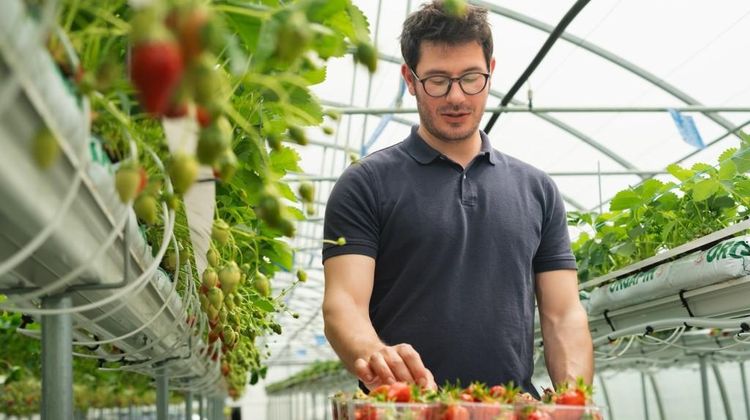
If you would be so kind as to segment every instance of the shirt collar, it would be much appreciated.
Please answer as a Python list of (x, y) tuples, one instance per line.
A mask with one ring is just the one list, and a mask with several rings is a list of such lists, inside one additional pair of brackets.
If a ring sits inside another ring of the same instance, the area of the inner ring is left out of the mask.
[[(407, 152), (418, 162), (422, 164), (428, 164), (432, 162), (441, 155), (440, 153), (425, 142), (417, 132), (419, 125), (413, 125), (409, 136), (405, 141), (405, 147)], [(488, 137), (484, 132), (480, 130), (481, 145), (480, 148), (480, 155), (487, 155), (488, 162), (495, 166), (496, 160), (492, 146)]]

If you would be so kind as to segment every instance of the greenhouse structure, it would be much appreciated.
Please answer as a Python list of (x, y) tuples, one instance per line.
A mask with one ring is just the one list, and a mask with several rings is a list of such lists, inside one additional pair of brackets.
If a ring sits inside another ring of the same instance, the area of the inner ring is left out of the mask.
[[(578, 294), (593, 342), (594, 374), (581, 407), (566, 404), (548, 374), (538, 309), (533, 326), (533, 384), (542, 402), (504, 387), (500, 397), (489, 387), (428, 391), (411, 384), (404, 399), (395, 395), (396, 384), (367, 396), (333, 349), (324, 327), (324, 248), (357, 244), (357, 238), (325, 236), (328, 197), (344, 171), (405, 140), (429, 116), (413, 92), (440, 78), (450, 96), (468, 97), (467, 85), (477, 73), (419, 76), (404, 63), (400, 40), (405, 18), (431, 4), (433, 0), (4, 0), (0, 1), (0, 420), (7, 419), (504, 419), (750, 419), (750, 67), (750, 3), (743, 1), (437, 0), (437, 7), (456, 20), (481, 7), (492, 29), (494, 67), (479, 93), (488, 97), (479, 125), (494, 150), (539, 168), (554, 182), (564, 203), (569, 237), (578, 272)], [(430, 322), (455, 315), (435, 306)], [(498, 289), (510, 281), (496, 273)], [(493, 325), (465, 326), (490, 331)], [(428, 278), (414, 279), (429, 288)]]

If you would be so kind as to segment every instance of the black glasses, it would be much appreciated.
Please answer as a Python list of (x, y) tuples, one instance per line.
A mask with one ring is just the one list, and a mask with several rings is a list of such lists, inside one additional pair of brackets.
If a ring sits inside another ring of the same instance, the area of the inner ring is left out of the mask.
[(452, 78), (447, 76), (439, 75), (429, 76), (422, 79), (418, 77), (413, 69), (410, 69), (414, 77), (422, 84), (425, 91), (430, 97), (441, 97), (445, 96), (450, 92), (453, 82), (457, 81), (464, 94), (469, 95), (475, 95), (483, 91), (487, 84), (489, 73), (475, 72), (471, 72), (464, 74), (459, 77)]

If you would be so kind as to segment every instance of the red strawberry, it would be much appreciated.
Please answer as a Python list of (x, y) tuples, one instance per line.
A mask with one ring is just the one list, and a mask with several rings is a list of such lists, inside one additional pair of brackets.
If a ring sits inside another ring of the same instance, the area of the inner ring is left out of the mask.
[(370, 391), (368, 395), (371, 397), (376, 398), (382, 396), (384, 400), (386, 396), (387, 397), (390, 386), (387, 384), (383, 384), (371, 390)]
[(504, 386), (500, 385), (495, 385), (490, 388), (489, 393), (492, 397), (497, 398), (501, 398), (505, 396), (506, 392), (506, 390)]
[(365, 405), (356, 409), (355, 412), (354, 420), (377, 420), (378, 416), (377, 409), (370, 405)]
[(449, 405), (443, 413), (440, 420), (469, 420), (470, 418), (468, 409), (462, 406), (458, 405)]
[(178, 45), (170, 40), (146, 40), (135, 45), (132, 50), (130, 69), (131, 79), (138, 90), (145, 109), (154, 117), (161, 117), (167, 110), (173, 91), (178, 84), (182, 76), (184, 68), (181, 53)]
[(196, 106), (196, 119), (198, 123), (201, 127), (208, 127), (214, 119), (211, 114), (205, 107), (201, 106)]
[(586, 405), (586, 395), (582, 390), (578, 389), (574, 389), (572, 390), (568, 390), (557, 396), (556, 403), (563, 405), (570, 405), (581, 406)]
[(403, 382), (396, 382), (391, 384), (387, 394), (387, 401), (404, 402), (410, 402), (412, 399), (411, 388), (407, 383)]

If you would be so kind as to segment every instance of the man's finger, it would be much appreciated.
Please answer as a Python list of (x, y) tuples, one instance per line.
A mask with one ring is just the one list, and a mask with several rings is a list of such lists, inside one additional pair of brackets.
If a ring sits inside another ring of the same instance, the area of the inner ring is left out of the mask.
[(411, 383), (415, 383), (415, 377), (406, 362), (403, 358), (401, 352), (398, 350), (400, 345), (385, 349), (385, 358), (391, 370), (395, 376), (396, 380)]
[(377, 376), (372, 370), (366, 360), (360, 358), (354, 361), (354, 367), (355, 373), (360, 380), (370, 389), (369, 385), (377, 382)]
[(415, 382), (424, 388), (428, 388), (432, 382), (434, 386), (434, 379), (428, 369), (424, 365), (417, 351), (409, 344), (400, 344), (394, 347), (404, 362)]
[(379, 378), (382, 383), (387, 384), (391, 384), (396, 381), (395, 376), (385, 359), (381, 353), (376, 352), (371, 355), (369, 359), (369, 367), (375, 375)]

